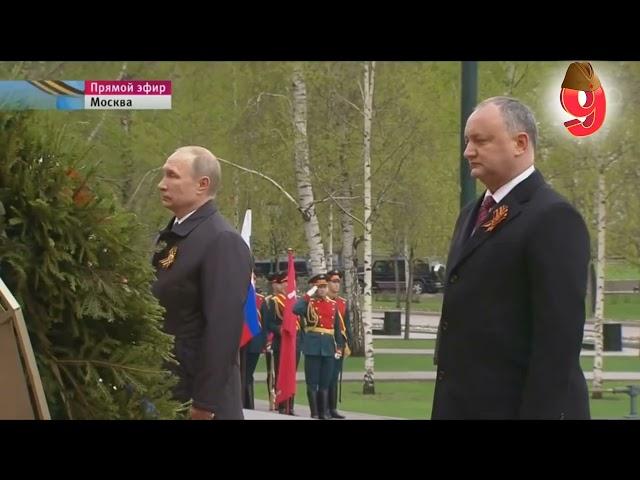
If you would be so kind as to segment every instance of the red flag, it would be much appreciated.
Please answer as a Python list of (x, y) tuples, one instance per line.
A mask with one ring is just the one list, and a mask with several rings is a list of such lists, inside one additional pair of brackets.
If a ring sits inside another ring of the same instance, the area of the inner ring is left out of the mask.
[(281, 332), (280, 361), (276, 389), (276, 403), (280, 403), (295, 395), (296, 391), (296, 327), (297, 321), (296, 316), (293, 312), (293, 308), (296, 301), (296, 277), (294, 265), (293, 251), (289, 249), (288, 256), (288, 265), (287, 292)]

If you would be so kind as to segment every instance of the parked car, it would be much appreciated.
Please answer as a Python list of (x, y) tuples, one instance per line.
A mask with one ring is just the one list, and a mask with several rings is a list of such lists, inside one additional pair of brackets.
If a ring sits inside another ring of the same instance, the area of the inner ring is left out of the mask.
[[(269, 273), (274, 273), (278, 271), (286, 271), (288, 268), (288, 258), (284, 257), (280, 257), (277, 261), (274, 259), (255, 260), (254, 265), (254, 272), (258, 278), (266, 277)], [(294, 266), (297, 277), (309, 277), (311, 270), (310, 265), (308, 260), (302, 257), (294, 257)]]
[(264, 278), (268, 275), (273, 271), (273, 261), (269, 260), (256, 260), (254, 263), (254, 272), (257, 278)]
[[(395, 290), (398, 283), (400, 290), (404, 291), (406, 283), (405, 270), (406, 259), (400, 259), (385, 259), (375, 260), (372, 266), (372, 289), (374, 292), (387, 290)], [(415, 294), (430, 293), (437, 293), (444, 291), (445, 266), (438, 262), (429, 263), (422, 260), (415, 260), (413, 263), (413, 278), (412, 289)], [(359, 278), (361, 285), (364, 285), (364, 271), (359, 268)], [(397, 265), (397, 281), (394, 267), (394, 260)]]

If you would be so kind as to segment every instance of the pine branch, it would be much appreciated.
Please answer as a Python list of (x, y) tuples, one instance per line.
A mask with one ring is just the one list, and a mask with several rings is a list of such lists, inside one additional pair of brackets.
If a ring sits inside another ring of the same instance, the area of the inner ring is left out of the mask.
[(155, 375), (160, 374), (164, 374), (167, 372), (163, 370), (156, 370), (144, 369), (136, 367), (132, 367), (125, 365), (113, 363), (105, 361), (93, 360), (80, 360), (73, 359), (69, 360), (55, 360), (57, 364), (66, 365), (94, 365), (109, 368), (116, 369), (120, 369), (126, 371), (130, 371), (140, 373), (146, 373)]

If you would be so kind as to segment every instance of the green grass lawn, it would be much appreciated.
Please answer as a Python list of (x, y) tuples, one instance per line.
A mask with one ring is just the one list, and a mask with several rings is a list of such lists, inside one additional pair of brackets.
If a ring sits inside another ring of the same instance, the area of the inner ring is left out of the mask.
[[(605, 392), (602, 399), (590, 399), (591, 417), (594, 419), (623, 419), (625, 415), (628, 415), (630, 411), (630, 400), (628, 395), (624, 394), (616, 394)], [(608, 389), (625, 386), (632, 384), (636, 385), (640, 382), (634, 381), (622, 381), (611, 382), (604, 382), (604, 388)]]
[[(408, 355), (396, 354), (376, 354), (374, 357), (374, 370), (380, 372), (430, 371), (434, 371), (435, 367), (433, 363), (433, 355), (416, 355), (412, 354)], [(640, 357), (615, 357), (609, 356), (604, 358), (604, 371), (632, 372), (640, 372)], [(364, 372), (364, 357), (348, 357), (344, 363), (344, 371), (351, 372)], [(593, 357), (582, 356), (581, 359), (581, 366), (584, 371), (593, 371)], [(262, 355), (256, 369), (257, 372), (266, 372), (264, 357)], [(304, 372), (304, 356), (303, 355), (297, 371)]]
[(605, 264), (605, 276), (606, 280), (635, 280), (640, 279), (640, 267), (624, 262), (610, 261)]
[(381, 348), (396, 348), (419, 349), (435, 349), (435, 340), (429, 339), (411, 339), (407, 340), (401, 339), (374, 339), (374, 349)]
[[(412, 311), (429, 312), (440, 313), (442, 308), (442, 294), (436, 295), (420, 295), (420, 302), (412, 302)], [(373, 299), (373, 310), (397, 310), (395, 296), (384, 293), (380, 294), (376, 294)], [(405, 307), (404, 302), (401, 302), (400, 310), (404, 311)]]
[[(603, 362), (603, 370), (613, 372), (613, 371), (622, 372), (640, 372), (640, 357), (635, 356), (633, 357), (615, 357), (605, 356)], [(580, 361), (583, 371), (593, 371), (593, 357), (588, 357), (582, 356)]]
[(605, 318), (612, 320), (640, 320), (640, 294), (610, 294), (605, 296)]
[[(387, 354), (376, 354), (374, 357), (374, 371), (383, 372), (423, 371), (433, 371), (435, 368), (432, 355), (409, 355)], [(348, 357), (344, 363), (344, 371), (353, 372), (364, 372), (364, 357)]]
[[(374, 358), (375, 362), (374, 365), (375, 371), (384, 372), (419, 371), (434, 371), (433, 355), (409, 355), (387, 354), (376, 354)], [(604, 370), (609, 371), (632, 372), (640, 372), (640, 357), (613, 357), (609, 356), (604, 358)], [(364, 371), (364, 357), (349, 357), (344, 364), (344, 371), (353, 372)], [(581, 359), (581, 365), (584, 371), (591, 371), (593, 368), (593, 357), (583, 357)]]
[[(378, 381), (375, 385), (376, 395), (362, 395), (362, 382), (344, 382), (342, 390), (342, 402), (339, 406), (340, 410), (359, 412), (377, 415), (410, 419), (430, 419), (433, 399), (434, 381), (396, 382), (388, 382)], [(605, 393), (602, 399), (590, 400), (592, 419), (621, 419), (629, 413), (629, 397), (625, 394)], [(296, 404), (307, 404), (305, 385), (300, 381), (297, 386)], [(255, 387), (255, 397), (267, 401), (266, 383), (258, 383)], [(625, 386), (631, 382), (605, 382), (604, 388), (612, 388), (616, 386)]]

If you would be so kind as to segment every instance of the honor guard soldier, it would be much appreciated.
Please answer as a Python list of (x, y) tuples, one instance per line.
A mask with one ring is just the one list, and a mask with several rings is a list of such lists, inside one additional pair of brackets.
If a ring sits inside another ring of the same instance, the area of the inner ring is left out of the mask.
[(337, 411), (338, 396), (338, 383), (342, 373), (344, 358), (350, 355), (350, 346), (351, 341), (349, 312), (346, 299), (339, 295), (342, 277), (342, 273), (337, 270), (332, 270), (327, 273), (328, 281), (328, 297), (337, 303), (340, 322), (340, 331), (345, 343), (341, 357), (336, 359), (332, 379), (329, 388), (329, 411), (332, 418), (341, 419), (346, 418)]
[[(280, 357), (281, 335), (281, 331), (286, 300), (286, 293), (288, 282), (288, 272), (282, 271), (276, 275), (273, 285), (275, 295), (270, 300), (268, 308), (266, 312), (267, 316), (266, 320), (267, 330), (273, 334), (271, 347), (274, 355), (276, 383), (278, 376)], [(302, 349), (303, 337), (303, 332), (298, 318), (296, 324), (297, 333), (296, 344), (296, 370), (299, 363)], [(295, 396), (292, 396), (287, 402), (283, 402), (278, 405), (278, 411), (285, 414), (294, 415)]]
[(340, 330), (340, 320), (338, 310), (338, 304), (327, 296), (328, 291), (327, 278), (326, 274), (319, 274), (312, 277), (309, 282), (313, 286), (302, 298), (297, 301), (293, 309), (294, 313), (300, 316), (305, 329), (303, 352), (305, 356), (305, 376), (307, 387), (307, 394), (312, 418), (330, 419), (328, 391), (335, 366), (335, 360), (341, 356), (344, 345), (344, 339)]

